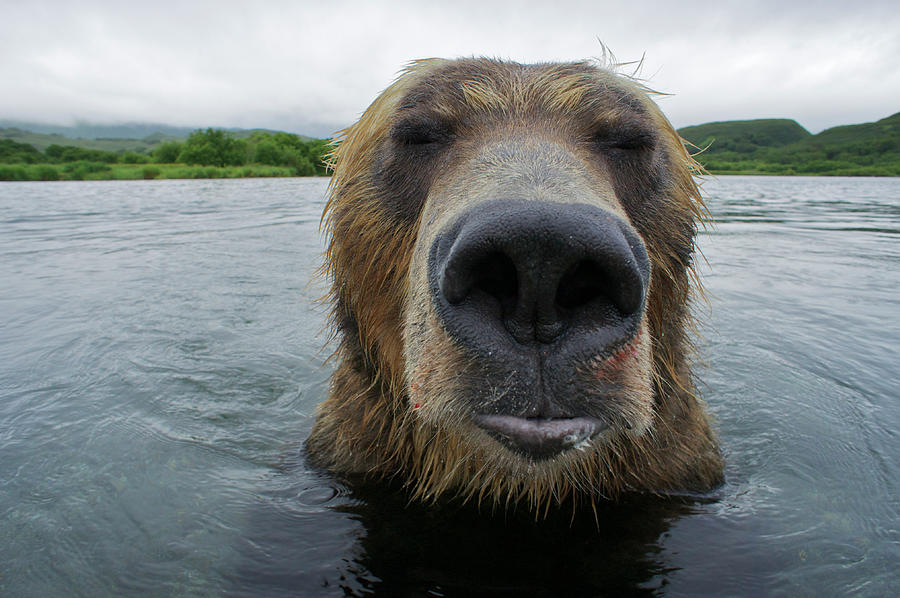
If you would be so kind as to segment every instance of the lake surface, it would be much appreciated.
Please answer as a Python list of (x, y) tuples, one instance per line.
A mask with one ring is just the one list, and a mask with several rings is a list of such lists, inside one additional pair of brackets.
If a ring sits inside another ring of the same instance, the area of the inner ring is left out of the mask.
[(664, 500), (637, 497), (599, 510), (600, 524), (551, 520), (540, 524), (514, 514), (435, 510), (407, 504), (388, 488), (351, 488), (305, 466), (301, 450), (317, 404), (328, 391), (326, 310), (315, 303), (324, 286), (312, 280), (323, 248), (318, 230), (326, 179), (0, 183), (0, 596), (228, 595), (233, 596), (446, 595), (889, 596), (900, 580), (900, 179), (784, 178), (723, 177), (703, 184), (716, 225), (701, 235), (708, 304), (698, 303), (701, 389), (715, 418), (727, 460), (727, 484), (707, 498)]

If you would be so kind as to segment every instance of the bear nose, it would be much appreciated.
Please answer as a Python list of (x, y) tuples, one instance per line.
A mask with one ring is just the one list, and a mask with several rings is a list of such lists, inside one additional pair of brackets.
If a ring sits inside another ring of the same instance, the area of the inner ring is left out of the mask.
[(573, 327), (588, 330), (621, 325), (636, 316), (642, 308), (650, 273), (649, 261), (643, 244), (631, 227), (616, 215), (588, 204), (572, 204), (508, 199), (485, 202), (463, 214), (447, 232), (437, 238), (433, 264), (439, 292), (448, 304), (443, 317), (448, 328), (462, 327), (470, 338), (478, 333), (470, 328), (499, 321), (508, 334), (520, 344), (553, 343)]

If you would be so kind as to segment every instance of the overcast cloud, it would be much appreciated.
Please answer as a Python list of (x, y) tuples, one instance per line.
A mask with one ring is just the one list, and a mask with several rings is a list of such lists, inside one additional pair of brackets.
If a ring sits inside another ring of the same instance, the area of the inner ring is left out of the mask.
[(900, 14), (894, 2), (733, 2), (570, 1), (556, 0), (501, 2), (459, 0), (438, 3), (398, 0), (379, 2), (246, 2), (55, 2), (0, 0), (0, 118), (54, 122), (154, 122), (187, 126), (267, 127), (323, 136), (351, 123), (406, 62), (417, 57), (485, 55), (523, 61), (574, 60), (600, 55), (599, 38), (623, 61), (645, 57), (642, 74), (655, 89), (675, 95), (658, 100), (676, 127), (718, 120), (777, 117), (794, 118), (813, 132), (835, 125), (872, 121), (900, 111)]

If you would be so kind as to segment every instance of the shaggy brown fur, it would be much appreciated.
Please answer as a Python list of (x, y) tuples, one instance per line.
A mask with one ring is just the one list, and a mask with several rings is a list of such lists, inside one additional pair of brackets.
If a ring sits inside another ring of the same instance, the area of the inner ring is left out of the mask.
[[(722, 480), (722, 462), (716, 441), (693, 386), (688, 359), (689, 298), (694, 277), (691, 265), (694, 233), (706, 214), (694, 177), (697, 168), (676, 132), (648, 96), (651, 92), (636, 81), (591, 63), (523, 65), (486, 59), (422, 60), (411, 64), (342, 135), (333, 156), (334, 174), (324, 218), (329, 238), (325, 268), (332, 281), (333, 319), (340, 342), (330, 396), (321, 406), (306, 449), (312, 462), (335, 471), (401, 480), (416, 498), (429, 500), (446, 495), (493, 504), (523, 504), (537, 511), (565, 503), (583, 504), (633, 491), (709, 490)], [(599, 383), (613, 381), (622, 392), (603, 399), (611, 429), (584, 445), (545, 460), (532, 460), (508, 449), (474, 424), (465, 392), (473, 382), (493, 387), (495, 400), (503, 400), (503, 380), (491, 379), (443, 328), (427, 291), (426, 256), (436, 234), (464, 209), (511, 189), (536, 201), (591, 202), (625, 220), (643, 240), (651, 262), (651, 280), (639, 331), (626, 347), (579, 364), (579, 375)]]

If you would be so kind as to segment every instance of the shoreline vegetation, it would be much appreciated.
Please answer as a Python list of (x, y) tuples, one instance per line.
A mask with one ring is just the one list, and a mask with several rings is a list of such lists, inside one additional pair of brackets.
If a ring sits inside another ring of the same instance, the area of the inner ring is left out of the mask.
[[(156, 133), (140, 139), (102, 137), (70, 138), (59, 134), (36, 133), (20, 128), (0, 128), (0, 181), (112, 180), (322, 176), (329, 175), (324, 161), (331, 140), (309, 138), (294, 134), (267, 130), (247, 130), (197, 129), (185, 138)], [(834, 127), (813, 135), (792, 119), (771, 119), (717, 122), (681, 128), (678, 132), (695, 154), (695, 158), (711, 175), (872, 176), (900, 176), (900, 112), (872, 123)]]
[[(0, 181), (177, 179), (267, 177), (322, 176), (327, 174), (324, 158), (329, 149), (329, 140), (304, 138), (298, 135), (283, 132), (251, 131), (242, 137), (222, 129), (196, 130), (185, 139), (161, 139), (143, 152), (128, 148), (135, 140), (119, 140), (118, 144), (106, 143), (107, 147), (121, 145), (119, 150), (87, 148), (85, 143), (68, 145), (61, 143), (93, 140), (72, 140), (58, 136), (39, 135), (18, 129), (0, 129), (5, 138), (0, 138)], [(41, 143), (27, 143), (25, 139), (51, 137), (53, 142), (42, 150), (37, 147)]]
[(316, 176), (314, 175), (298, 175), (296, 170), (290, 167), (255, 164), (244, 166), (191, 166), (183, 164), (149, 163), (132, 164), (128, 163), (108, 164), (84, 161), (65, 164), (46, 164), (8, 165), (0, 164), (0, 181), (56, 181), (89, 180), (128, 180), (183, 179), (242, 178)]
[(875, 122), (834, 127), (813, 135), (793, 119), (770, 119), (716, 122), (682, 128), (677, 131), (688, 144), (696, 160), (710, 173), (716, 175), (739, 174), (763, 175), (870, 176), (900, 176), (900, 112)]

